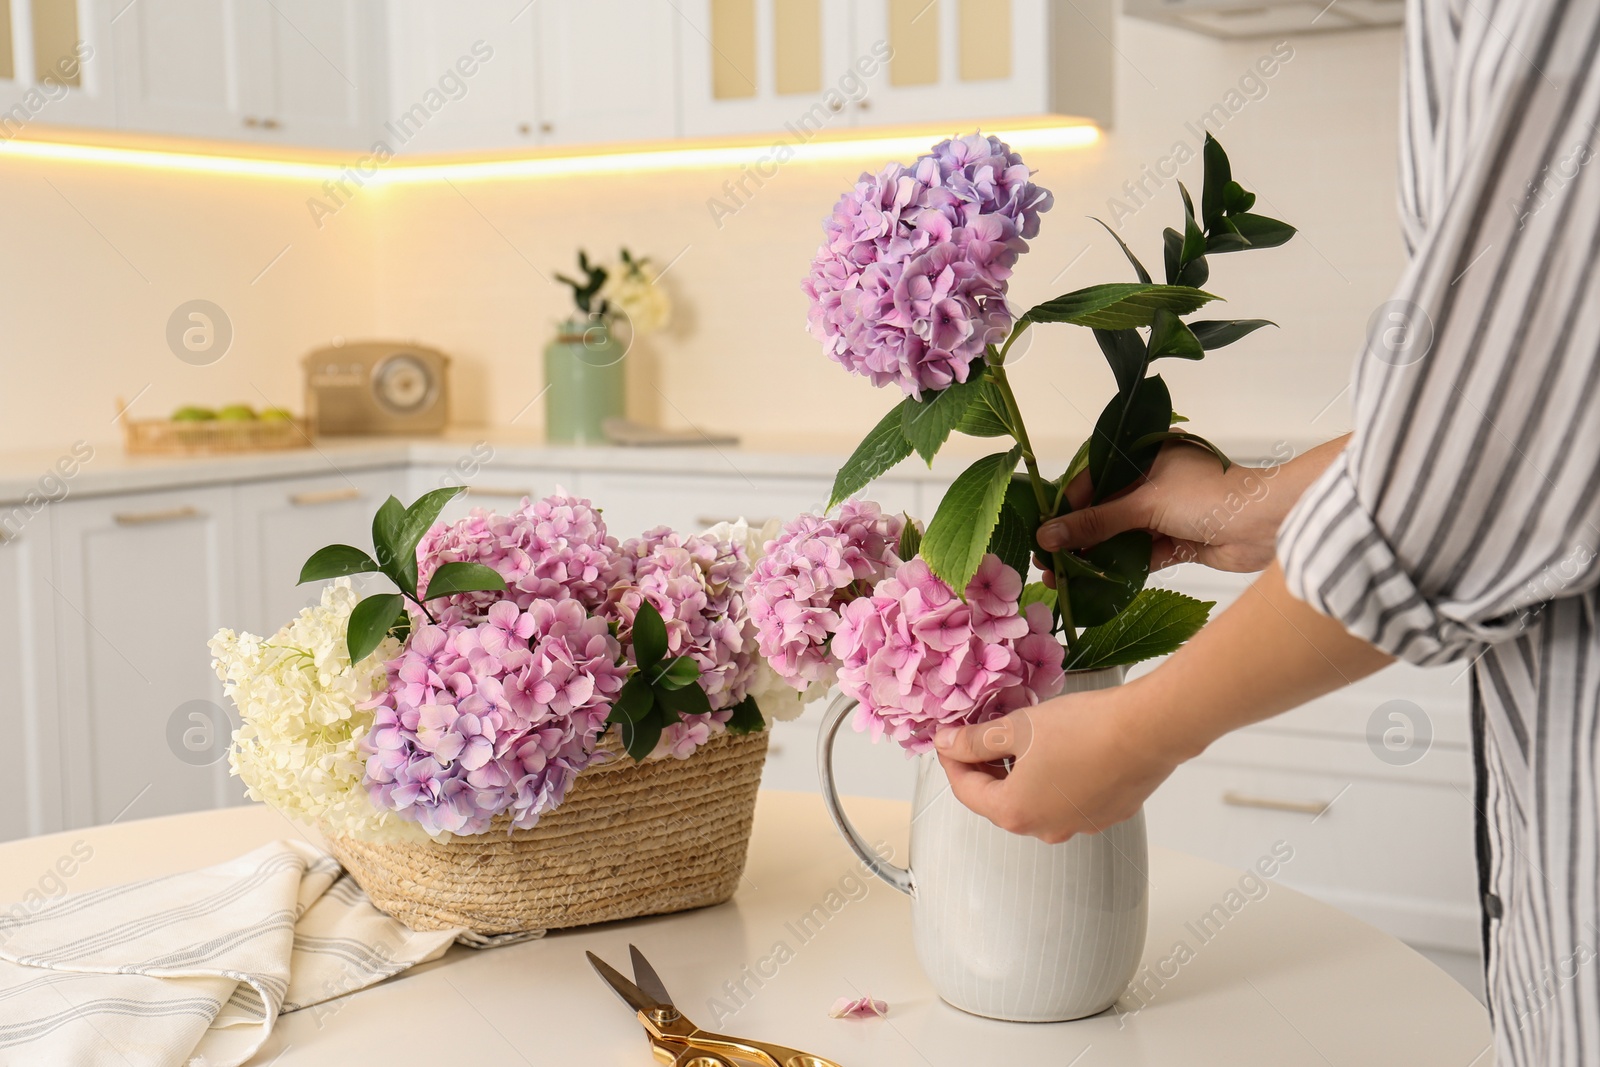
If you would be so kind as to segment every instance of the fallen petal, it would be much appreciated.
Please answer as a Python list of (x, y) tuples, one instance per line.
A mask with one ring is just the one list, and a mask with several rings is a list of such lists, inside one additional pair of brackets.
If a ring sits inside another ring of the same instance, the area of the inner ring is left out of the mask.
[(835, 1002), (829, 1013), (831, 1018), (846, 1018), (885, 1017), (889, 1009), (886, 1001), (874, 999), (869, 995), (864, 997), (853, 999), (843, 996)]

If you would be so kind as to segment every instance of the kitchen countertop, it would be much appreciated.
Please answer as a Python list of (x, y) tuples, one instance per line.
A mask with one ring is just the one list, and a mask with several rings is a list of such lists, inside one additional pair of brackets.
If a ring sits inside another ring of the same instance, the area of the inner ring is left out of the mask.
[[(857, 441), (826, 432), (803, 439), (748, 439), (737, 447), (584, 447), (547, 445), (538, 435), (510, 428), (468, 427), (425, 438), (318, 438), (311, 447), (291, 450), (206, 456), (130, 456), (116, 443), (94, 443), (92, 457), (77, 464), (76, 472), (66, 480), (67, 494), (74, 497), (182, 488), (278, 478), (325, 476), (335, 473), (419, 465), (451, 466), (488, 445), (495, 467), (587, 471), (653, 471), (689, 474), (819, 478), (830, 480)], [(70, 444), (59, 448), (0, 452), (0, 504), (15, 504), (34, 494), (47, 497), (61, 492), (47, 479), (72, 452)], [(995, 450), (991, 441), (954, 438), (931, 468), (912, 457), (885, 476), (896, 480), (948, 482), (974, 458)], [(1247, 463), (1298, 452), (1316, 441), (1274, 442), (1216, 437), (1226, 452)], [(1075, 451), (1077, 442), (1045, 442), (1037, 447), (1047, 466), (1063, 466)]]
[[(967, 1015), (938, 1001), (914, 960), (908, 902), (884, 884), (863, 877), (814, 794), (763, 792), (746, 876), (731, 903), (697, 911), (554, 933), (539, 941), (481, 952), (461, 948), (376, 987), (285, 1017), (252, 1065), (291, 1067), (428, 1060), (443, 1064), (651, 1063), (638, 1023), (588, 968), (584, 951), (622, 962), (632, 941), (655, 962), (684, 1012), (705, 1027), (782, 1042), (832, 1058), (845, 1067), (964, 1067), (1001, 1062), (1083, 1067), (1270, 1064), (1276, 1067), (1402, 1064), (1412, 1067), (1490, 1067), (1487, 1013), (1465, 989), (1400, 942), (1335, 909), (1276, 884), (1240, 905), (1208, 940), (1197, 937), (1193, 924), (1240, 888), (1240, 872), (1174, 852), (1152, 849), (1150, 926), (1141, 998), (1127, 994), (1112, 1013), (1064, 1024), (1008, 1024)], [(73, 893), (220, 862), (301, 830), (264, 806), (249, 806), (92, 828), (0, 844), (0, 901), (57, 890), (56, 860), (92, 849), (65, 885)], [(852, 799), (846, 803), (865, 837), (905, 855), (909, 808), (904, 802)], [(885, 1019), (833, 1020), (826, 1013), (835, 997), (870, 993), (891, 1005)], [(795, 923), (817, 906), (828, 916), (802, 938)]]

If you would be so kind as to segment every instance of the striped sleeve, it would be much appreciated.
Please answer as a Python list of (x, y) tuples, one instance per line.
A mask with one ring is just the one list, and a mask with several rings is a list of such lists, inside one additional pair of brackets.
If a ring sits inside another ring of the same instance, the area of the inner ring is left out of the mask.
[[(1293, 593), (1382, 650), (1420, 664), (1457, 658), (1528, 629), (1544, 603), (1597, 585), (1596, 542), (1600, 535), (1600, 276), (1600, 172), (1592, 145), (1600, 118), (1600, 5), (1590, 0), (1530, 0), (1513, 22), (1461, 28), (1451, 99), (1436, 102), (1442, 118), (1432, 159), (1413, 159), (1415, 188), (1427, 189), (1430, 167), (1450, 175), (1395, 295), (1377, 314), (1356, 374), (1354, 431), (1344, 455), (1308, 490), (1281, 529), (1277, 552)], [(1434, 81), (1407, 77), (1408, 94)], [(1428, 106), (1413, 100), (1408, 115)]]

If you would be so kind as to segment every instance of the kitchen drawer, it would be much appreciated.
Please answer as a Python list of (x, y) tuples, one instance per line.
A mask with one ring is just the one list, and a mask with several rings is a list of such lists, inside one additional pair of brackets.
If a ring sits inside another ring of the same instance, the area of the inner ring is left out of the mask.
[(1180, 767), (1146, 804), (1151, 842), (1236, 867), (1247, 867), (1281, 840), (1294, 848), (1294, 859), (1285, 865), (1280, 881), (1347, 911), (1411, 943), (1474, 952), (1479, 938), (1470, 757), (1465, 751), (1436, 747), (1423, 762), (1433, 761), (1437, 769), (1430, 779), (1413, 768), (1392, 768), (1374, 757), (1361, 741), (1236, 737), (1228, 744), (1220, 743), (1199, 759)]
[(480, 443), (465, 448), (462, 457), (455, 464), (420, 466), (410, 471), (410, 496), (407, 503), (427, 492), (448, 486), (466, 486), (465, 491), (447, 503), (441, 514), (442, 519), (452, 522), (467, 515), (475, 507), (503, 513), (515, 509), (525, 496), (535, 500), (561, 489), (574, 492), (578, 477), (575, 470), (496, 466), (492, 446)]
[[(755, 526), (775, 517), (785, 522), (802, 512), (821, 510), (831, 491), (831, 478), (745, 476), (731, 469), (726, 475), (686, 475), (651, 472), (582, 472), (579, 477), (580, 491), (604, 509), (608, 525), (617, 536), (625, 539), (662, 524), (682, 531), (698, 531), (714, 523), (743, 517)], [(887, 480), (868, 488), (862, 495), (881, 504), (886, 511), (914, 510), (916, 499), (914, 483)]]

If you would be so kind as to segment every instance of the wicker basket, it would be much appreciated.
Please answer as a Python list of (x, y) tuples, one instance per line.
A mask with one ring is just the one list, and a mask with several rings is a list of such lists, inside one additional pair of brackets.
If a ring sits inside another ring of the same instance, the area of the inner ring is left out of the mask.
[(150, 418), (136, 419), (128, 415), (119, 400), (119, 410), (124, 412), (120, 420), (124, 428), (124, 445), (126, 453), (148, 455), (189, 455), (284, 450), (311, 447), (310, 427), (304, 418), (273, 420), (223, 420), (179, 421)]
[(623, 756), (580, 772), (564, 802), (530, 830), (488, 833), (447, 843), (377, 844), (326, 834), (328, 847), (378, 908), (418, 931), (463, 926), (478, 938), (523, 934), (701, 907), (728, 901), (741, 878), (752, 828), (755, 802), (768, 743), (766, 730), (746, 735), (718, 735), (685, 760), (667, 758), (637, 764)]

